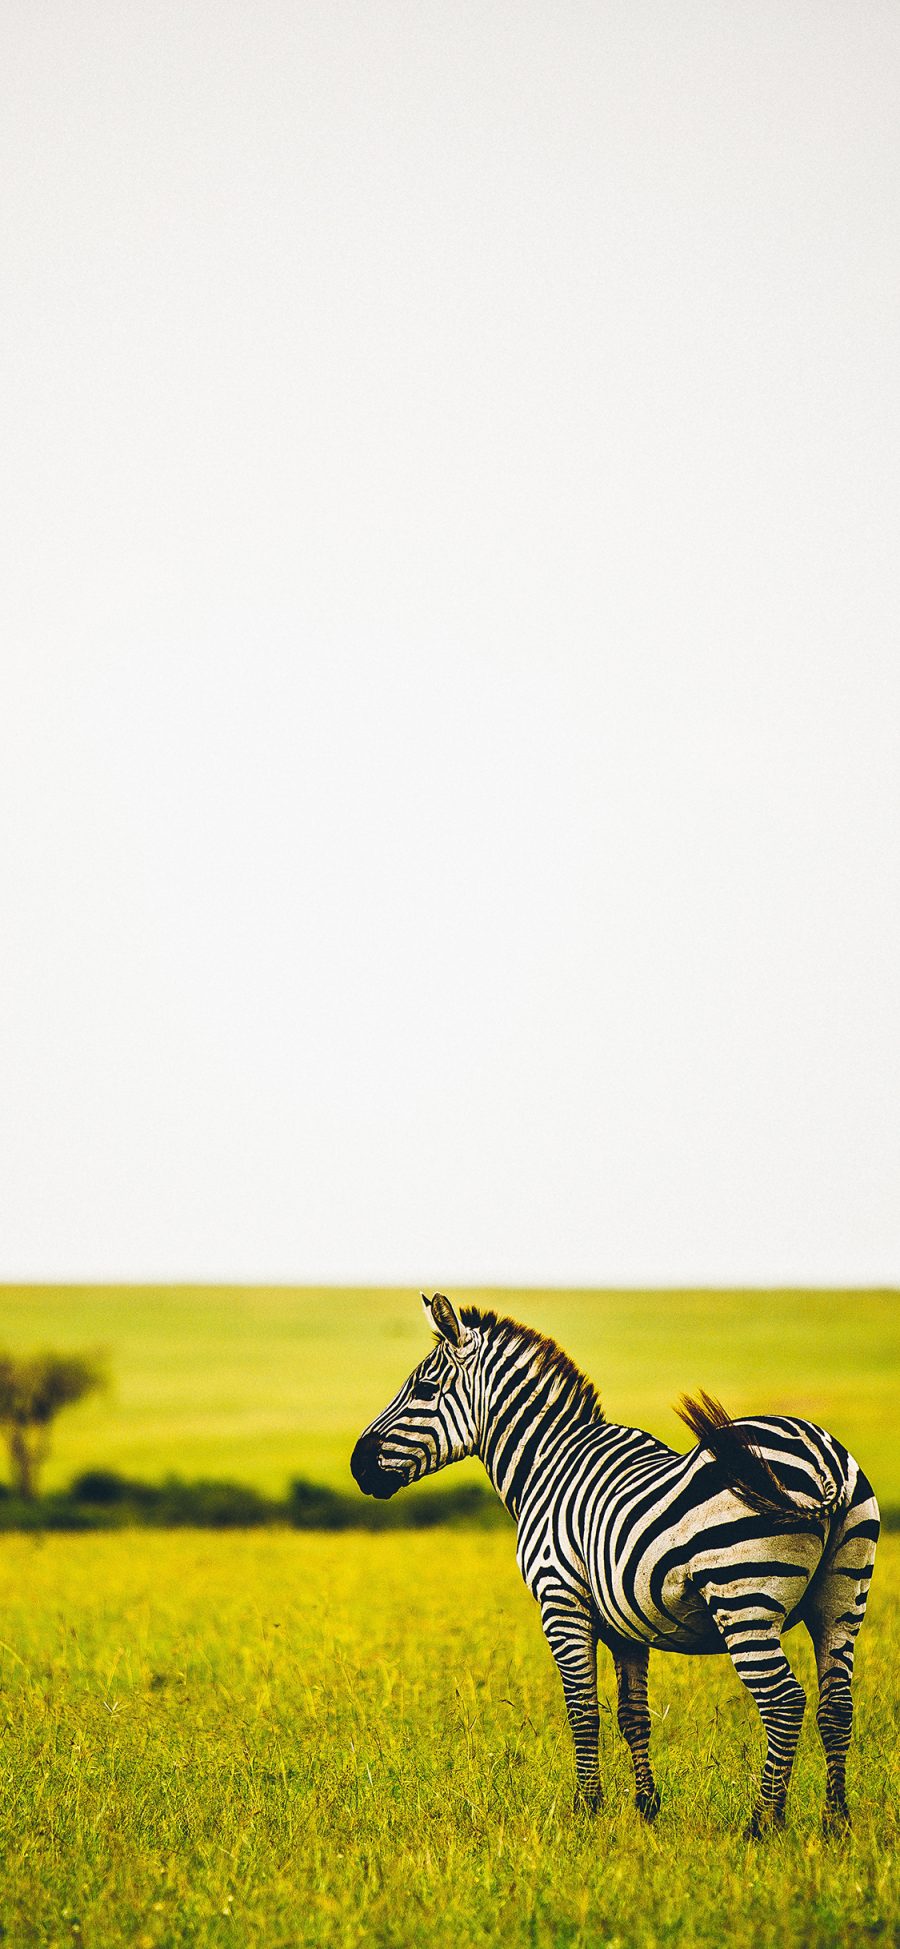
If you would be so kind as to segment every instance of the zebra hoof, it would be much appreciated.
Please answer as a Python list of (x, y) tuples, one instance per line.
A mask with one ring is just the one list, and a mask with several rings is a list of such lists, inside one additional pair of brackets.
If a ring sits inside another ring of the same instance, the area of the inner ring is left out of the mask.
[(651, 1792), (638, 1792), (635, 1797), (635, 1806), (638, 1812), (646, 1822), (651, 1823), (655, 1821), (660, 1811), (661, 1802), (658, 1790), (654, 1788)]
[(849, 1810), (845, 1802), (826, 1805), (822, 1819), (823, 1836), (828, 1839), (839, 1839), (852, 1832), (852, 1822)]
[(756, 1808), (743, 1831), (742, 1838), (746, 1841), (768, 1839), (773, 1833), (782, 1829), (785, 1824), (784, 1814), (770, 1811), (764, 1808)]
[(601, 1810), (603, 1803), (603, 1791), (599, 1786), (592, 1788), (577, 1787), (574, 1798), (573, 1808), (574, 1814), (592, 1818)]

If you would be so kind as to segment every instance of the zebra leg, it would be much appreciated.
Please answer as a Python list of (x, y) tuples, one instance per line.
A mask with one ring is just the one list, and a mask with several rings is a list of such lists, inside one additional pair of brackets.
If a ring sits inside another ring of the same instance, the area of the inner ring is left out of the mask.
[(779, 1641), (784, 1615), (758, 1609), (754, 1612), (752, 1598), (739, 1613), (712, 1610), (738, 1675), (756, 1703), (767, 1738), (767, 1752), (758, 1796), (744, 1838), (759, 1838), (784, 1823), (787, 1793), (806, 1703), (804, 1693), (789, 1664)]
[(540, 1594), (542, 1626), (561, 1677), (568, 1719), (574, 1743), (577, 1781), (575, 1811), (595, 1812), (602, 1803), (603, 1795), (599, 1772), (599, 1713), (596, 1666), (596, 1644), (590, 1608), (571, 1591), (558, 1587), (544, 1588)]
[(651, 1725), (647, 1689), (648, 1679), (649, 1647), (637, 1645), (626, 1652), (618, 1649), (613, 1653), (618, 1689), (618, 1727), (630, 1749), (635, 1778), (635, 1806), (645, 1820), (653, 1821), (659, 1812), (660, 1800), (649, 1761), (649, 1745)]
[(879, 1528), (878, 1510), (868, 1484), (863, 1480), (864, 1491), (848, 1513), (843, 1529), (819, 1580), (814, 1583), (805, 1618), (814, 1645), (818, 1680), (817, 1724), (825, 1755), (827, 1780), (823, 1824), (827, 1833), (849, 1829), (851, 1822), (845, 1794), (846, 1761), (851, 1738), (853, 1707), (851, 1689), (856, 1638), (865, 1614)]
[(820, 1635), (811, 1627), (816, 1656), (818, 1683), (817, 1725), (825, 1754), (827, 1782), (823, 1826), (830, 1831), (850, 1828), (851, 1822), (845, 1793), (847, 1756), (852, 1733), (852, 1696), (851, 1687), (855, 1639), (848, 1635), (840, 1635), (837, 1640), (828, 1631)]

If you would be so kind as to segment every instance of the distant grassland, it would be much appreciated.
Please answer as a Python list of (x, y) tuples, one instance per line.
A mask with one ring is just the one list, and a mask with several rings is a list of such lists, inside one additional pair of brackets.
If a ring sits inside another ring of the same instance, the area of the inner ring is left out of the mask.
[[(651, 1654), (654, 1765), (664, 1804), (653, 1830), (634, 1814), (628, 1752), (615, 1731), (612, 1661), (600, 1655), (601, 1746), (607, 1803), (595, 1820), (574, 1817), (572, 1751), (557, 1674), (515, 1564), (513, 1536), (507, 1532), (335, 1537), (276, 1531), (224, 1535), (132, 1532), (118, 1535), (3, 1539), (0, 1549), (4, 1739), (0, 1743), (0, 1931), (21, 1949), (420, 1949), (722, 1949), (827, 1949), (898, 1940), (900, 1920), (896, 1851), (900, 1800), (900, 1537), (884, 1538), (857, 1660), (857, 1731), (848, 1780), (855, 1832), (844, 1844), (824, 1842), (820, 1828), (825, 1773), (811, 1707), (804, 1723), (785, 1833), (757, 1846), (739, 1838), (763, 1759), (760, 1722), (728, 1661)], [(786, 1644), (810, 1699), (816, 1698), (811, 1645), (801, 1629)]]
[[(279, 1496), (295, 1474), (350, 1489), (349, 1463), (356, 1434), (383, 1408), (430, 1342), (416, 1292), (275, 1286), (0, 1286), (0, 1347), (104, 1347), (114, 1387), (58, 1420), (46, 1487), (60, 1487), (85, 1468), (109, 1468), (154, 1481), (167, 1474), (232, 1476)], [(872, 1475), (884, 1505), (900, 1505), (900, 1443), (896, 1438), (900, 1349), (900, 1296), (892, 1292), (472, 1292), (453, 1288), (456, 1301), (494, 1306), (552, 1334), (597, 1383), (608, 1418), (645, 1428), (681, 1449), (691, 1445), (671, 1406), (683, 1393), (709, 1387), (735, 1414), (761, 1410), (803, 1414), (835, 1430)]]
[[(155, 1481), (168, 1473), (237, 1478), (279, 1495), (295, 1475), (349, 1489), (348, 1455), (359, 1430), (383, 1407), (430, 1342), (420, 1303), (413, 1291), (220, 1287), (0, 1287), (0, 1348), (101, 1347), (108, 1353), (112, 1390), (60, 1418), (45, 1483), (60, 1487), (84, 1469), (102, 1466)], [(900, 1295), (891, 1291), (634, 1292), (468, 1291), (453, 1288), (453, 1298), (498, 1307), (553, 1335), (596, 1381), (609, 1418), (644, 1427), (681, 1449), (690, 1442), (671, 1405), (701, 1385), (720, 1395), (731, 1412), (787, 1411), (822, 1421), (857, 1453), (885, 1505), (900, 1505), (900, 1443), (897, 1439), (897, 1401), (900, 1376)]]

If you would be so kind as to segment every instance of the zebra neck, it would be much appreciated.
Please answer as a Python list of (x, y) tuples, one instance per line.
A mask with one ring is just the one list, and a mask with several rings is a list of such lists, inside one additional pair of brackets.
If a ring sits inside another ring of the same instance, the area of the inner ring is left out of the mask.
[[(573, 1402), (567, 1389), (537, 1385), (527, 1373), (507, 1375), (501, 1390), (486, 1386), (478, 1451), (492, 1484), (512, 1516), (517, 1520), (525, 1492), (535, 1470), (548, 1468), (583, 1434), (588, 1424), (583, 1414), (573, 1413)], [(602, 1419), (598, 1416), (596, 1426), (603, 1427)]]

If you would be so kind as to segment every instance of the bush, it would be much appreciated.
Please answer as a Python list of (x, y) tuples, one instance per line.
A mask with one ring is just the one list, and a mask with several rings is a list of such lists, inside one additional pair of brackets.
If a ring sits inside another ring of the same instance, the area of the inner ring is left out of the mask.
[(159, 1484), (147, 1484), (107, 1470), (91, 1470), (76, 1478), (68, 1493), (70, 1501), (86, 1514), (160, 1526), (247, 1527), (285, 1518), (284, 1507), (263, 1497), (254, 1487), (227, 1480), (205, 1480), (187, 1481), (172, 1475)]
[[(22, 1498), (0, 1484), (0, 1531), (112, 1529), (128, 1525), (161, 1527), (244, 1528), (279, 1523), (310, 1531), (433, 1529), (441, 1526), (494, 1527), (511, 1521), (493, 1490), (476, 1482), (430, 1492), (411, 1491), (383, 1503), (299, 1478), (291, 1483), (286, 1500), (268, 1499), (250, 1485), (226, 1480), (186, 1480), (173, 1476), (157, 1484), (145, 1483), (102, 1468), (81, 1473), (66, 1490), (39, 1498)], [(900, 1530), (900, 1508), (890, 1507), (881, 1511), (884, 1530)]]
[(155, 1492), (149, 1486), (129, 1479), (109, 1470), (96, 1469), (85, 1472), (73, 1481), (68, 1493), (76, 1501), (107, 1507), (115, 1506), (131, 1499), (145, 1498)]
[(159, 1488), (151, 1520), (164, 1526), (235, 1527), (250, 1527), (285, 1518), (283, 1506), (266, 1499), (253, 1487), (232, 1481), (200, 1480), (189, 1482), (170, 1476)]
[(296, 1478), (290, 1485), (285, 1513), (289, 1522), (299, 1529), (338, 1530), (354, 1526), (354, 1513), (351, 1497), (324, 1485)]

